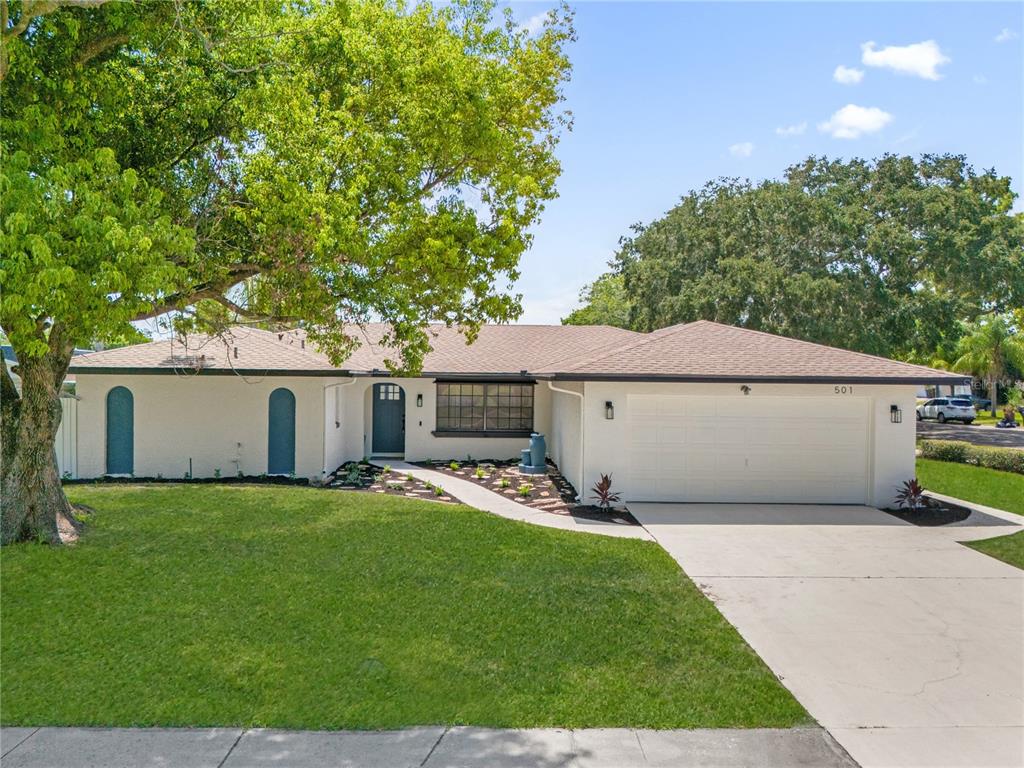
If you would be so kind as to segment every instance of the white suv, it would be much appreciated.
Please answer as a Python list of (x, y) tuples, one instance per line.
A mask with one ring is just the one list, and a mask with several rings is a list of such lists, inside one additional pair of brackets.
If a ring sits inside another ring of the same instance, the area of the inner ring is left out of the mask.
[(971, 399), (954, 397), (956, 398), (933, 398), (916, 407), (918, 421), (925, 419), (936, 419), (941, 423), (948, 421), (961, 421), (965, 424), (971, 424), (977, 415)]

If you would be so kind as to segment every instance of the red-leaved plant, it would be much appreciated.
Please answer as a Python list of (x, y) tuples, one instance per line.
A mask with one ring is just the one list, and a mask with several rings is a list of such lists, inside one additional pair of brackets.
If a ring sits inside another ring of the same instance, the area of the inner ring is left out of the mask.
[(900, 507), (907, 507), (912, 510), (915, 511), (924, 506), (926, 501), (924, 489), (914, 477), (913, 479), (906, 481), (896, 495), (896, 500)]
[(600, 479), (592, 489), (593, 494), (593, 498), (597, 499), (600, 507), (607, 509), (614, 503), (620, 501), (621, 493), (611, 491), (612, 480), (610, 474), (602, 474)]

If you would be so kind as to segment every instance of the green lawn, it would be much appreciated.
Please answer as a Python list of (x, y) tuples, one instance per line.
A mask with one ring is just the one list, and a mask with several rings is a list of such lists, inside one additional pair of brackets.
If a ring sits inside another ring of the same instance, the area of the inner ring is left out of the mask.
[(1022, 569), (1024, 569), (1024, 530), (1013, 534), (985, 540), (966, 542), (966, 545), (984, 553)]
[(917, 479), (926, 489), (981, 504), (1024, 515), (1024, 475), (968, 465), (927, 459), (917, 459)]
[(785, 727), (810, 721), (805, 711), (665, 553), (653, 543), (583, 535), (511, 522), (460, 506), (303, 487), (181, 486), (73, 486), (68, 495), (98, 510), (81, 542), (72, 547), (54, 549), (34, 544), (4, 548), (0, 568), (3, 587), (0, 720), (5, 725), (209, 726), (224, 725), (320, 729), (397, 727), (418, 724), (469, 724), (499, 726)]

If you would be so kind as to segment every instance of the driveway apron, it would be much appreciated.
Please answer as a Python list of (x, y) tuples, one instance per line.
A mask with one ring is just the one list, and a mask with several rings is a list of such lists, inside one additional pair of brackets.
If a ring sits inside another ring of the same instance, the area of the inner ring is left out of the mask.
[(1024, 572), (958, 543), (1011, 533), (1020, 527), (1005, 519), (1005, 525), (927, 528), (910, 525), (873, 508), (855, 506), (687, 504), (629, 504), (629, 508), (812, 714), (864, 766), (1022, 766), (1024, 755)]

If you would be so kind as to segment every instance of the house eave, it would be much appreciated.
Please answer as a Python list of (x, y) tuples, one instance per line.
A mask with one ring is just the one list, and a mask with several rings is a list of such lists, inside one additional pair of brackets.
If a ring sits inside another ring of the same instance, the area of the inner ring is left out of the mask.
[(890, 376), (886, 377), (874, 376), (765, 376), (683, 375), (635, 374), (555, 374), (552, 378), (557, 381), (574, 381), (674, 383), (747, 383), (806, 384), (912, 385), (931, 384), (970, 384), (972, 379), (958, 376)]

